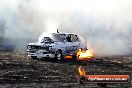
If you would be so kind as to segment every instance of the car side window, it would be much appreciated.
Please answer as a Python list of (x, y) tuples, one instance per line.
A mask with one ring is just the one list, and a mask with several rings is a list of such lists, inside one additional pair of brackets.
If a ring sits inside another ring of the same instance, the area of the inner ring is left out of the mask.
[(67, 42), (72, 42), (71, 37), (69, 34), (66, 38)]
[(71, 35), (71, 38), (72, 42), (78, 42), (79, 40), (77, 36), (78, 35)]

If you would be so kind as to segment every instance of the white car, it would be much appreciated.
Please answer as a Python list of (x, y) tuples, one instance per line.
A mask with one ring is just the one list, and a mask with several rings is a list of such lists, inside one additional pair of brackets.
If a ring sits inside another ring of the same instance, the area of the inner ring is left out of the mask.
[(70, 33), (45, 33), (40, 37), (39, 42), (35, 43), (32, 43), (28, 44), (27, 48), (28, 56), (34, 58), (56, 58), (58, 60), (64, 60), (62, 59), (66, 56), (72, 56), (74, 58), (76, 57), (77, 51), (78, 49), (83, 48), (81, 49), (86, 49), (86, 46), (82, 41), (76, 34)]

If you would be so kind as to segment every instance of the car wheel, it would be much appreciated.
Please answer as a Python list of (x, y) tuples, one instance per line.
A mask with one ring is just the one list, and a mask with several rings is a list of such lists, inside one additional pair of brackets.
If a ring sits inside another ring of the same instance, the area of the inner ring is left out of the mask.
[(32, 59), (37, 59), (37, 56), (31, 56)]
[(72, 56), (73, 60), (76, 60), (78, 58), (76, 57), (78, 56), (74, 55)]
[(61, 50), (57, 50), (56, 55), (56, 59), (60, 61), (61, 60), (63, 60), (63, 58)]

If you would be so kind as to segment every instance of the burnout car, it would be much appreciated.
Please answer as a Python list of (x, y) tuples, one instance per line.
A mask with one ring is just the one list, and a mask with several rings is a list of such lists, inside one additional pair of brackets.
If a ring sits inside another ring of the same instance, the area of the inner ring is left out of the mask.
[(43, 33), (43, 35), (41, 35), (38, 42), (36, 43), (32, 43), (28, 44), (27, 48), (28, 56), (32, 58), (55, 58), (57, 60), (62, 60), (67, 56), (71, 56), (72, 58), (76, 58), (77, 50), (81, 48), (86, 49), (86, 47), (82, 41), (76, 34), (72, 33), (45, 33), (47, 32)]

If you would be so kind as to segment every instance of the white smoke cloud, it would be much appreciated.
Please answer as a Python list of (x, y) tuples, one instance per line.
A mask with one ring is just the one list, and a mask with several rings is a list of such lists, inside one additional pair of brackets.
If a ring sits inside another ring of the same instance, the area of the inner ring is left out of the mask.
[[(109, 55), (126, 54), (129, 52), (132, 45), (132, 35), (131, 37), (132, 29), (132, 1), (130, 0), (0, 0), (0, 17), (4, 17), (7, 22), (7, 26), (6, 33), (5, 37), (9, 38), (18, 39), (30, 39), (35, 40), (45, 31), (56, 32), (56, 29), (59, 28), (59, 31), (66, 32), (74, 32), (80, 35), (86, 35), (84, 36), (88, 43), (88, 48), (92, 48), (95, 49), (95, 53), (98, 55)], [(18, 45), (17, 43), (16, 46)]]

